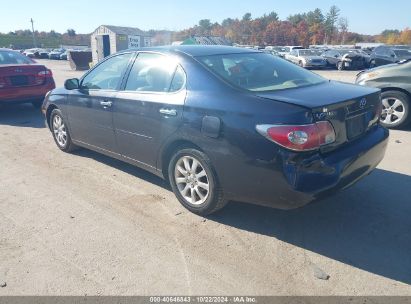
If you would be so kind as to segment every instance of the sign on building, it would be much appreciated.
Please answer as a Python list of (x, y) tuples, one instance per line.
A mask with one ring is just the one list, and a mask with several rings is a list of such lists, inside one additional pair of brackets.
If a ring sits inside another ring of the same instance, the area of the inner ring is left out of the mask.
[(128, 36), (128, 48), (140, 48), (140, 36)]

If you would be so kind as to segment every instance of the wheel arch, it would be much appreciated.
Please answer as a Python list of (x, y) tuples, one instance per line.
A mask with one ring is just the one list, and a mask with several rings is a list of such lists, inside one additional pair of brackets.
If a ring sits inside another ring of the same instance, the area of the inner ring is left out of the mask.
[(383, 87), (385, 88), (381, 88), (381, 92), (383, 93), (389, 91), (396, 91), (401, 92), (407, 95), (409, 99), (410, 102), (411, 100), (411, 92), (408, 91), (404, 89), (397, 87)]
[(47, 107), (46, 114), (46, 121), (49, 128), (50, 130), (51, 126), (50, 121), (52, 111), (55, 109), (58, 109), (57, 105), (53, 104), (51, 104)]

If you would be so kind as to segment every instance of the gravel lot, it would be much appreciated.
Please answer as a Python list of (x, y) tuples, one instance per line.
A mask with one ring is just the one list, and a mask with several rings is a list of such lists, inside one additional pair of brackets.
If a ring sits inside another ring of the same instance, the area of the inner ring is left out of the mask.
[[(167, 185), (160, 179), (132, 166), (86, 150), (67, 155), (57, 149), (40, 113), (29, 105), (0, 108), (0, 287), (0, 295), (157, 295), (161, 294), (242, 295), (411, 295), (411, 199), (411, 130), (392, 131), (386, 157), (375, 172), (351, 188), (327, 200), (292, 211), (282, 211), (232, 202), (220, 213), (205, 219), (187, 212), (177, 201)], [(52, 69), (58, 85), (62, 85), (65, 78), (76, 77), (82, 73), (70, 71), (67, 62), (43, 60), (45, 64)], [(319, 71), (324, 77), (351, 82), (357, 72)], [(328, 281), (317, 278), (329, 275)]]

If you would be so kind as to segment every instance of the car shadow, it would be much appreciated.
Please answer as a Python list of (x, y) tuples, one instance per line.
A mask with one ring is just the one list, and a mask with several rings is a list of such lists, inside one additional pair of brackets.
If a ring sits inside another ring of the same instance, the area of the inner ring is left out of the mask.
[(40, 110), (35, 108), (30, 104), (15, 104), (13, 105), (0, 105), (0, 125), (7, 125), (20, 127), (39, 128), (45, 128), (44, 117)]
[(79, 149), (72, 152), (75, 155), (92, 159), (96, 161), (121, 171), (128, 174), (144, 180), (167, 190), (172, 191), (171, 188), (167, 182), (161, 178), (147, 171), (127, 163), (93, 151), (85, 149)]
[[(237, 202), (230, 202), (226, 207), (216, 214), (206, 217), (210, 220), (246, 231), (275, 238), (288, 243), (371, 273), (411, 285), (411, 205), (410, 176), (380, 169), (377, 169), (371, 174), (352, 187), (329, 198), (308, 205), (299, 209), (286, 211)], [(156, 176), (143, 170), (118, 160), (85, 149), (74, 152), (77, 156), (88, 157), (170, 191), (171, 196), (171, 189), (167, 182)]]
[(208, 218), (213, 221), (247, 231), (275, 238), (313, 252), (366, 271), (391, 279), (405, 283), (411, 284), (411, 193), (410, 189), (411, 181), (411, 176), (378, 169), (369, 176), (354, 186), (332, 197), (306, 206), (297, 210), (285, 211), (233, 202), (220, 212)]

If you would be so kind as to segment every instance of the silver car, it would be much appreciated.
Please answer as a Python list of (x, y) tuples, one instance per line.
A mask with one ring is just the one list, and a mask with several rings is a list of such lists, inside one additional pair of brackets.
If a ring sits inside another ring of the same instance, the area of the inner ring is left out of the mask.
[(321, 56), (321, 52), (320, 50), (308, 49), (295, 49), (290, 52), (290, 54), (285, 58), (289, 61), (299, 65), (302, 67), (309, 68), (325, 68), (327, 65), (327, 61)]

